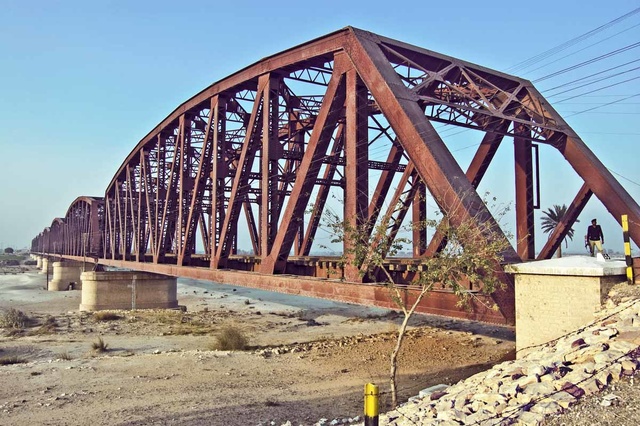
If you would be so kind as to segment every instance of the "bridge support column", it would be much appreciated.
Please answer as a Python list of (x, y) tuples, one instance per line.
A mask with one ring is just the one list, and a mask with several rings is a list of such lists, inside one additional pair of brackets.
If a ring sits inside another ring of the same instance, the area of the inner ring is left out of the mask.
[(158, 309), (177, 308), (177, 278), (168, 276), (144, 272), (120, 271), (93, 271), (81, 273), (82, 291), (80, 311), (92, 311), (112, 309)]
[(41, 260), (41, 269), (40, 274), (52, 274), (52, 261), (46, 257), (42, 257)]
[(36, 268), (38, 269), (42, 269), (42, 259), (44, 259), (40, 256), (35, 256), (36, 264)]
[(609, 291), (615, 285), (626, 281), (625, 261), (606, 261), (586, 256), (570, 256), (563, 258), (508, 265), (506, 271), (515, 274), (516, 330), (516, 357), (520, 358), (527, 353), (526, 349), (547, 343), (594, 321), (594, 313), (599, 310), (605, 301)]
[(86, 270), (91, 270), (94, 265), (70, 261), (65, 261), (61, 262), (53, 262), (53, 277), (48, 286), (48, 291), (55, 291), (78, 290), (82, 289), (81, 273)]

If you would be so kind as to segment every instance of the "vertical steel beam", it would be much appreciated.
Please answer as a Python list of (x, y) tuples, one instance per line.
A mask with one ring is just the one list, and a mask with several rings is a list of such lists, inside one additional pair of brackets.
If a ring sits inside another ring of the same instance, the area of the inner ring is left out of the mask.
[(532, 146), (530, 138), (530, 133), (525, 127), (518, 123), (514, 123), (514, 149), (515, 171), (515, 196), (516, 218), (516, 234), (517, 250), (518, 254), (523, 261), (527, 260), (531, 260), (535, 258), (534, 225), (533, 175), (532, 156)]
[[(369, 201), (368, 186), (368, 108), (367, 101), (368, 91), (354, 69), (350, 69), (346, 74), (346, 124), (345, 155), (346, 159), (345, 176), (344, 220), (350, 222), (350, 227), (360, 233), (368, 219), (368, 205)], [(348, 259), (344, 268), (345, 278), (349, 281), (361, 281), (362, 277), (357, 266), (353, 264), (352, 259)], [(354, 238), (345, 238), (343, 252), (349, 258), (354, 248)]]
[(213, 142), (211, 180), (211, 209), (210, 216), (211, 220), (210, 227), (209, 249), (210, 257), (210, 268), (217, 268), (218, 263), (217, 252), (221, 230), (221, 225), (224, 221), (224, 180), (228, 173), (226, 163), (224, 158), (226, 151), (225, 135), (226, 131), (226, 98), (222, 96), (214, 96), (211, 100)]
[(174, 239), (176, 247), (176, 259), (178, 267), (183, 265), (185, 251), (187, 250), (186, 237), (186, 230), (184, 226), (186, 220), (185, 216), (189, 214), (185, 209), (188, 198), (188, 188), (186, 182), (189, 176), (189, 172), (188, 167), (191, 136), (191, 119), (183, 113), (179, 118), (179, 131), (174, 158), (174, 163), (178, 163), (178, 169), (176, 174), (177, 184), (177, 193), (171, 195), (177, 198), (177, 216)]
[(277, 228), (278, 219), (277, 215), (279, 202), (278, 189), (278, 160), (281, 156), (281, 149), (278, 139), (278, 124), (279, 104), (278, 100), (280, 83), (279, 79), (270, 74), (260, 76), (258, 86), (264, 88), (263, 101), (262, 128), (261, 169), (261, 194), (260, 213), (259, 217), (260, 223), (259, 245), (256, 253), (265, 256), (271, 249)]
[(415, 194), (412, 203), (412, 223), (413, 221), (412, 232), (413, 257), (416, 258), (421, 256), (425, 251), (427, 243), (427, 227), (424, 225), (427, 219), (426, 186), (417, 175), (417, 174), (412, 177), (413, 181), (411, 185), (415, 187)]

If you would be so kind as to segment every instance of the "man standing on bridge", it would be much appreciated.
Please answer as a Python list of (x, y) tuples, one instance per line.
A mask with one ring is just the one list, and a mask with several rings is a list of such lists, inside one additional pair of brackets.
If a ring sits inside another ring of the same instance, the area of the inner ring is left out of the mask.
[(589, 245), (591, 256), (595, 255), (594, 251), (594, 247), (597, 248), (599, 253), (603, 253), (603, 249), (602, 244), (604, 244), (604, 236), (601, 227), (597, 224), (597, 220), (593, 219), (590, 226), (588, 228), (586, 238), (585, 238)]

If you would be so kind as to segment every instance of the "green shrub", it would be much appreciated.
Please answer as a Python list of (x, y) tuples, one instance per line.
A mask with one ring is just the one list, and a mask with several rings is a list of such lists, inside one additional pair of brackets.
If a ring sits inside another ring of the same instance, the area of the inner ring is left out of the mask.
[(243, 331), (237, 327), (233, 326), (226, 326), (219, 331), (216, 337), (216, 341), (209, 347), (213, 350), (244, 350), (247, 348), (249, 340)]

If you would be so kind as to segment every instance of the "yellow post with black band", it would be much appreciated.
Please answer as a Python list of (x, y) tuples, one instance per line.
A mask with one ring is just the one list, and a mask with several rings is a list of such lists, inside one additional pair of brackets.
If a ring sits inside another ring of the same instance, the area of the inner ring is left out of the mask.
[(378, 386), (372, 383), (366, 383), (364, 391), (364, 426), (379, 426), (379, 393)]
[(634, 283), (633, 268), (633, 260), (631, 256), (631, 250), (629, 232), (629, 228), (628, 217), (626, 214), (622, 216), (622, 223), (623, 233), (624, 247), (626, 266), (627, 264), (626, 271), (627, 279), (630, 285)]

